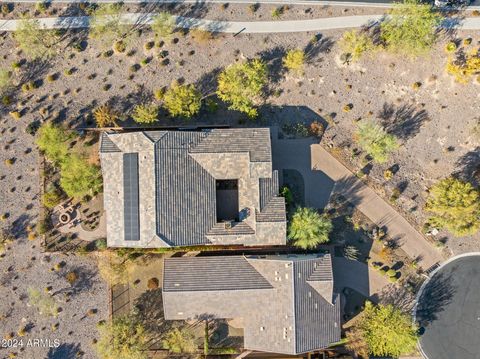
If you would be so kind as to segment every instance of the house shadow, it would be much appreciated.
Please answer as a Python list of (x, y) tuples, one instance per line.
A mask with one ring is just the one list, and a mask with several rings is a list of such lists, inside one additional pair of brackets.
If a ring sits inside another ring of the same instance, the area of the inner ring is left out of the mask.
[[(327, 205), (335, 183), (324, 173), (312, 167), (312, 145), (318, 143), (320, 139), (315, 137), (286, 138), (278, 126), (272, 127), (272, 162), (274, 170), (278, 170), (281, 185), (286, 185), (293, 191), (299, 205), (322, 209)], [(284, 124), (288, 119), (295, 118), (299, 119), (305, 126), (315, 121), (319, 122), (326, 127), (326, 121), (319, 115), (307, 107), (303, 106), (286, 106), (281, 109), (270, 107), (270, 117), (273, 124)], [(261, 111), (267, 111), (264, 107)]]

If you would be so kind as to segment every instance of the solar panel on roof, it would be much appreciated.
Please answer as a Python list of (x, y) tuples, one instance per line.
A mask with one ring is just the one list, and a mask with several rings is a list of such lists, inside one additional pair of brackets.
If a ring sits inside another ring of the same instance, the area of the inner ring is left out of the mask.
[(138, 153), (124, 153), (123, 158), (124, 204), (124, 239), (127, 241), (136, 241), (140, 240), (139, 207), (139, 181), (138, 158)]

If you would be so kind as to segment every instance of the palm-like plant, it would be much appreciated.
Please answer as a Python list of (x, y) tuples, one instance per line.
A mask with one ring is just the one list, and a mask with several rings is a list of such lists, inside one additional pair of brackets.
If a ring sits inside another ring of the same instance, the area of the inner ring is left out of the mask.
[(324, 214), (319, 214), (314, 208), (299, 207), (293, 215), (289, 225), (288, 237), (292, 241), (294, 246), (304, 249), (310, 249), (314, 248), (319, 244), (324, 243), (329, 241), (329, 235), (333, 227), (331, 220)]

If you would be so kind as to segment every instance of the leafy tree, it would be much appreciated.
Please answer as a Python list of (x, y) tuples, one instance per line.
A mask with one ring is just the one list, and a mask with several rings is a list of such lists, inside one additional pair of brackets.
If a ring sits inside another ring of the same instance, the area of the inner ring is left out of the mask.
[(455, 59), (451, 57), (449, 59), (446, 66), (446, 71), (450, 74), (454, 76), (456, 81), (462, 83), (468, 83), (472, 77), (472, 76), (480, 74), (480, 52), (477, 48), (466, 55)]
[(14, 38), (20, 48), (25, 54), (33, 59), (36, 59), (45, 56), (50, 57), (56, 54), (58, 50), (58, 45), (61, 39), (57, 30), (46, 30), (42, 28), (39, 21), (35, 19), (23, 18), (19, 23), (13, 35)]
[(312, 208), (300, 207), (295, 211), (289, 224), (288, 232), (288, 236), (293, 242), (294, 246), (304, 249), (310, 249), (314, 248), (319, 244), (329, 242), (329, 235), (333, 228), (331, 220), (324, 214), (319, 214), (318, 211)]
[(254, 118), (259, 114), (255, 106), (259, 104), (265, 87), (267, 83), (267, 68), (265, 63), (258, 59), (254, 59), (247, 62), (230, 65), (219, 75), (218, 83), (217, 96), (222, 100), (230, 104), (229, 109), (236, 110), (246, 113), (250, 118)]
[(429, 195), (425, 207), (427, 211), (433, 213), (433, 216), (429, 219), (429, 223), (434, 226), (447, 229), (455, 235), (460, 236), (472, 234), (476, 232), (480, 229), (480, 191), (476, 189), (469, 183), (450, 177), (442, 180), (430, 188)]
[(359, 326), (361, 329), (370, 354), (377, 356), (391, 356), (398, 357), (403, 354), (408, 354), (414, 352), (416, 345), (418, 336), (417, 329), (412, 323), (412, 318), (408, 315), (403, 313), (392, 305), (381, 305), (375, 306), (370, 302), (366, 302), (364, 310), (360, 319)]
[(352, 325), (346, 333), (346, 348), (350, 351), (354, 352), (357, 356), (361, 356), (363, 358), (368, 358), (369, 349), (365, 339), (365, 331), (357, 325)]
[(289, 50), (285, 56), (282, 61), (283, 61), (284, 66), (290, 71), (295, 73), (299, 75), (302, 75), (304, 71), (305, 57), (305, 52), (299, 49), (291, 49), (293, 50)]
[(95, 349), (100, 359), (147, 359), (147, 344), (149, 335), (142, 323), (132, 315), (128, 316), (114, 318), (111, 322), (105, 322), (99, 325), (98, 328), (100, 335), (98, 342), (95, 345)]
[(63, 161), (61, 165), (61, 172), (60, 185), (65, 192), (69, 197), (80, 198), (90, 193), (93, 194), (97, 193), (101, 190), (102, 184), (102, 179), (98, 166), (91, 164), (77, 154), (72, 154)]
[(184, 329), (174, 328), (165, 334), (165, 336), (162, 342), (163, 347), (173, 353), (193, 353), (197, 348), (194, 340), (194, 336), (192, 332), (188, 329)]
[(89, 36), (94, 39), (100, 40), (105, 46), (111, 46), (118, 41), (126, 42), (130, 34), (131, 26), (127, 25), (122, 22), (122, 3), (113, 3), (111, 4), (100, 4), (92, 13), (90, 17), (90, 29)]
[(1, 69), (0, 72), (0, 94), (1, 94), (8, 90), (11, 86), (11, 72), (6, 70)]
[(375, 49), (372, 39), (366, 33), (355, 30), (351, 30), (344, 33), (340, 41), (340, 46), (345, 54), (349, 54), (351, 56), (351, 60), (355, 61), (361, 58), (364, 54), (369, 52)]
[(139, 105), (135, 106), (132, 116), (132, 117), (135, 121), (135, 122), (143, 124), (150, 124), (158, 121), (159, 107), (153, 104), (141, 104), (143, 105)]
[(199, 112), (201, 105), (201, 93), (195, 88), (193, 84), (187, 85), (183, 85), (173, 84), (166, 92), (164, 96), (164, 106), (171, 116), (180, 116), (190, 118)]
[(156, 36), (163, 38), (169, 38), (174, 33), (176, 25), (175, 20), (173, 16), (167, 12), (161, 12), (153, 17), (151, 27)]
[(93, 115), (95, 120), (98, 127), (102, 128), (104, 127), (117, 126), (117, 121), (119, 118), (118, 114), (109, 106), (107, 105), (101, 105), (94, 110)]
[(69, 150), (68, 140), (71, 139), (69, 135), (62, 127), (55, 125), (50, 122), (46, 122), (38, 129), (38, 136), (36, 143), (40, 150), (44, 152), (47, 159), (58, 165), (68, 156)]
[(356, 133), (359, 145), (372, 157), (375, 162), (382, 163), (387, 161), (391, 152), (395, 151), (399, 146), (396, 137), (387, 133), (381, 126), (370, 121), (359, 124), (357, 133)]
[(404, 2), (395, 4), (388, 17), (385, 21), (381, 23), (381, 37), (385, 44), (387, 49), (396, 52), (412, 56), (416, 56), (425, 53), (432, 47), (436, 40), (436, 30), (443, 17), (429, 4), (421, 3), (421, 0), (405, 0)]

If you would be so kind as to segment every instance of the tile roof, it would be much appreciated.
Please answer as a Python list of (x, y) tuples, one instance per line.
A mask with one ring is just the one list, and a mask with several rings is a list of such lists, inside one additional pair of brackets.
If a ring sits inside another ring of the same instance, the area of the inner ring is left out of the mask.
[[(140, 240), (135, 246), (188, 246), (210, 244), (238, 244), (253, 245), (285, 243), (285, 224), (286, 220), (284, 199), (278, 196), (278, 173), (271, 170), (271, 149), (270, 132), (268, 128), (247, 129), (218, 129), (199, 131), (156, 131), (113, 133), (102, 133), (100, 148), (105, 191), (105, 206), (107, 213), (107, 244), (117, 246), (128, 246), (132, 243), (123, 243), (123, 224), (119, 223), (108, 226), (108, 212), (112, 221), (118, 221), (117, 217), (123, 217), (122, 205), (125, 193), (122, 182), (118, 180), (118, 165), (122, 163), (122, 153), (139, 153), (139, 176)], [(252, 216), (239, 216), (240, 222), (234, 223), (230, 230), (217, 222), (216, 179), (239, 179), (241, 186), (239, 190), (239, 213), (252, 213)], [(261, 234), (257, 236), (256, 220), (262, 223)], [(142, 223), (153, 228), (148, 230)]]
[(268, 128), (240, 128), (238, 129), (214, 129), (206, 132), (207, 134), (206, 138), (192, 149), (192, 153), (221, 153), (244, 152), (249, 152), (251, 162), (271, 162), (271, 152), (270, 141), (265, 141), (265, 138), (270, 138), (270, 132)]
[(244, 318), (245, 348), (277, 353), (298, 354), (324, 348), (340, 339), (340, 297), (333, 292), (333, 279), (331, 275), (331, 259), (329, 254), (317, 254), (319, 255), (246, 257), (236, 256), (170, 258), (165, 260), (163, 296), (166, 319), (189, 319), (206, 315), (218, 318)]
[(231, 257), (226, 262), (225, 257), (213, 257), (189, 257), (175, 258), (175, 260), (165, 260), (163, 290), (168, 292), (191, 291), (210, 291), (233, 290), (262, 289), (270, 289), (274, 287), (249, 263), (245, 257), (239, 256)]
[(205, 135), (200, 132), (180, 132), (176, 133), (170, 132), (161, 138), (155, 145), (156, 171), (156, 201), (157, 233), (163, 240), (178, 246), (184, 246), (209, 243), (204, 235), (216, 224), (215, 185), (215, 179), (188, 154), (188, 150), (199, 142)]

